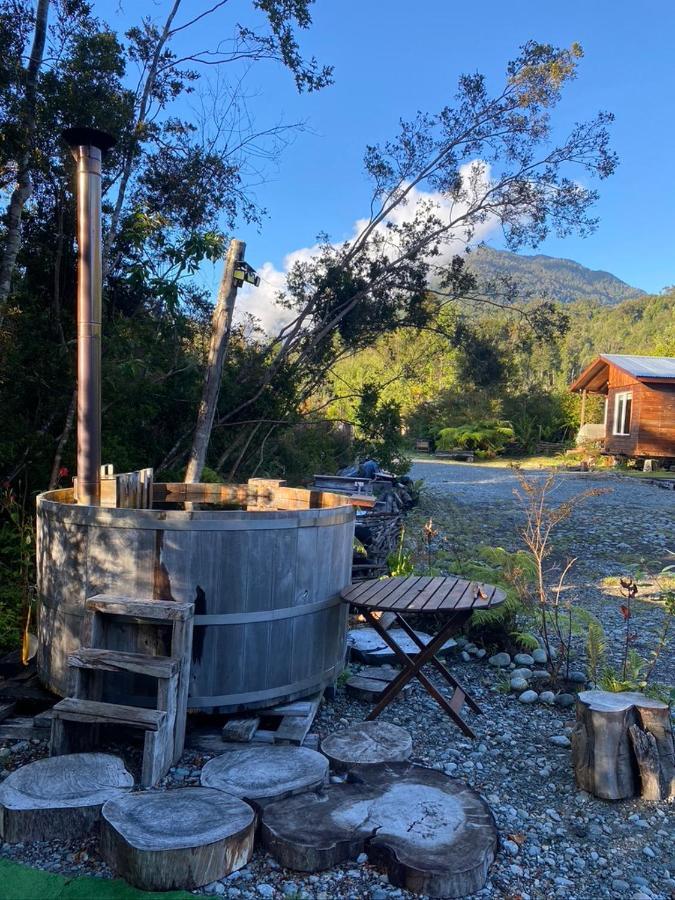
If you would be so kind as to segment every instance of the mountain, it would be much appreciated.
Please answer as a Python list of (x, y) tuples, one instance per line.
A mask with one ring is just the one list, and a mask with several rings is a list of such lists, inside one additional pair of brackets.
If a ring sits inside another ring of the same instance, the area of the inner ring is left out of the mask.
[(550, 299), (565, 303), (581, 300), (594, 300), (608, 306), (646, 295), (644, 291), (629, 285), (610, 273), (599, 270), (591, 270), (574, 261), (542, 255), (522, 255), (507, 251), (502, 251), (487, 247), (480, 247), (469, 256), (467, 266), (484, 279), (490, 279), (506, 275), (513, 279), (518, 287), (522, 299)]

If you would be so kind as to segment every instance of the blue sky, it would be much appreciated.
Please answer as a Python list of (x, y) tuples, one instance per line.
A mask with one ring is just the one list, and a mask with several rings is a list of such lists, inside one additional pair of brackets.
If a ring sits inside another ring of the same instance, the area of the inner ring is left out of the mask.
[[(335, 85), (313, 95), (296, 95), (290, 75), (273, 64), (258, 65), (246, 78), (258, 124), (303, 120), (309, 130), (297, 135), (278, 166), (256, 190), (258, 201), (270, 211), (260, 231), (243, 226), (237, 235), (247, 241), (247, 257), (255, 266), (267, 262), (280, 270), (285, 254), (311, 245), (322, 230), (335, 241), (350, 236), (354, 222), (368, 210), (369, 188), (362, 170), (363, 148), (395, 134), (399, 117), (411, 117), (417, 110), (434, 111), (451, 100), (460, 72), (483, 71), (496, 88), (502, 83), (505, 63), (528, 38), (563, 45), (579, 40), (585, 51), (577, 81), (568, 89), (555, 119), (562, 127), (591, 116), (599, 109), (614, 111), (613, 144), (621, 159), (617, 174), (598, 185), (602, 196), (596, 210), (601, 222), (597, 233), (585, 239), (550, 239), (536, 251), (574, 259), (591, 268), (608, 270), (633, 285), (655, 292), (675, 282), (675, 181), (674, 176), (675, 4), (662, 0), (637, 4), (623, 0), (568, 0), (564, 4), (513, 0), (510, 4), (488, 0), (478, 4), (434, 0), (317, 0), (313, 10), (314, 25), (302, 38), (303, 52), (335, 66)], [(251, 22), (250, 3), (235, 0), (190, 36), (190, 44), (208, 43), (229, 33), (233, 21)], [(168, 3), (150, 0), (126, 8), (117, 0), (98, 0), (94, 6), (113, 27), (123, 27), (143, 10), (159, 18)], [(188, 8), (193, 15), (212, 4), (190, 0)], [(208, 279), (217, 282), (216, 270)]]

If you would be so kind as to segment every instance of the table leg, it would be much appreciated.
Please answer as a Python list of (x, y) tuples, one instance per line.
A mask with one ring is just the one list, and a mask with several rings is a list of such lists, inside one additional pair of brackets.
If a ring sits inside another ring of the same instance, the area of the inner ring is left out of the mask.
[(362, 613), (368, 622), (383, 639), (401, 661), (405, 668), (391, 683), (377, 704), (366, 718), (371, 720), (377, 717), (380, 713), (398, 694), (409, 680), (416, 677), (427, 691), (468, 737), (475, 738), (474, 732), (462, 718), (459, 714), (465, 695), (461, 686), (457, 686), (453, 701), (456, 696), (460, 702), (455, 710), (452, 701), (448, 702), (420, 670), (434, 653), (448, 638), (443, 634), (436, 637), (420, 653), (416, 661), (412, 660), (398, 645), (388, 632), (380, 624), (377, 618), (367, 609), (361, 609)]
[[(482, 710), (476, 701), (462, 685), (456, 680), (443, 663), (434, 653), (429, 660), (452, 687), (463, 691), (467, 705), (477, 714), (482, 714)], [(406, 633), (417, 645), (422, 651), (426, 651), (427, 647), (417, 635), (414, 630), (405, 620), (401, 614), (397, 614), (398, 622)], [(456, 629), (457, 622), (454, 615), (439, 632), (436, 637), (442, 648), (446, 641)]]

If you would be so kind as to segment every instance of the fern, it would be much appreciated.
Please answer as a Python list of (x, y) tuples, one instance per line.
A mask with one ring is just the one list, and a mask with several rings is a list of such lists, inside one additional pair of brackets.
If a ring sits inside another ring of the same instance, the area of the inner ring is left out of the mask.
[(604, 631), (598, 622), (589, 623), (586, 643), (587, 663), (589, 678), (593, 683), (597, 683), (604, 658), (605, 648)]
[(537, 637), (529, 632), (511, 632), (511, 638), (515, 644), (525, 651), (532, 651), (538, 649), (540, 645)]

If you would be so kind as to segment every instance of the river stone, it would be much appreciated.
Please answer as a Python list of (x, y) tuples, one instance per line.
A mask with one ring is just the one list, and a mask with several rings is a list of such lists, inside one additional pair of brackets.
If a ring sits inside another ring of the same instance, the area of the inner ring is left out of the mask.
[(538, 648), (531, 653), (535, 663), (540, 664), (546, 664), (548, 657), (546, 652), (544, 649)]
[[(347, 635), (347, 644), (351, 659), (367, 664), (380, 665), (384, 663), (400, 662), (399, 658), (374, 629), (369, 627), (351, 629)], [(419, 654), (419, 647), (402, 629), (392, 628), (388, 632), (397, 645), (409, 656), (413, 658)], [(449, 639), (437, 653), (438, 656), (446, 654), (456, 647), (455, 639)], [(432, 636), (420, 631), (414, 632), (425, 646), (432, 640)]]
[(515, 678), (511, 677), (510, 686), (512, 690), (517, 691), (525, 691), (528, 687), (528, 683), (526, 679), (519, 677)]
[(568, 707), (572, 705), (576, 702), (576, 697), (574, 694), (566, 693), (562, 693), (557, 695), (555, 701), (557, 705), (563, 708)]
[(65, 834), (72, 840), (85, 836), (97, 823), (104, 803), (131, 790), (134, 780), (119, 757), (101, 753), (78, 753), (52, 757), (31, 762), (9, 774), (0, 787), (0, 832), (5, 843), (62, 840)]
[(479, 891), (484, 885), (497, 848), (497, 833), (490, 809), (477, 792), (438, 771), (412, 764), (396, 763), (358, 772), (358, 780), (330, 786), (320, 793), (313, 792), (268, 805), (263, 809), (261, 834), (263, 845), (284, 867), (306, 872), (314, 872), (327, 869), (366, 853), (370, 863), (385, 869), (391, 884), (419, 894), (435, 897), (462, 897)]
[(533, 670), (530, 675), (531, 679), (536, 680), (544, 680), (550, 678), (550, 673), (545, 670)]
[(569, 675), (567, 676), (567, 680), (573, 684), (577, 684), (586, 685), (587, 677), (586, 673), (579, 671), (570, 671)]
[(108, 801), (102, 809), (100, 849), (101, 854), (112, 870), (131, 884), (145, 891), (191, 890), (221, 879), (249, 862), (253, 852), (256, 813), (247, 803), (220, 790), (198, 787), (186, 787), (173, 790), (136, 793)]
[(379, 766), (385, 763), (404, 761), (408, 760), (412, 752), (412, 739), (410, 734), (402, 728), (387, 722), (374, 720), (358, 723), (347, 730), (331, 734), (322, 741), (321, 749), (337, 771), (344, 771), (357, 767)]
[(519, 653), (514, 657), (514, 661), (517, 665), (524, 666), (530, 666), (534, 664), (535, 660), (531, 655), (524, 653)]
[(509, 654), (505, 652), (500, 652), (490, 657), (488, 661), (490, 665), (501, 668), (509, 666), (511, 662), (511, 658)]
[(212, 759), (202, 768), (201, 783), (203, 787), (217, 789), (245, 800), (255, 805), (277, 800), (311, 789), (318, 788), (328, 780), (328, 761), (324, 755), (307, 748), (281, 745), (265, 745), (244, 748), (226, 753)]
[(523, 678), (529, 679), (532, 673), (529, 668), (520, 667), (515, 669), (510, 673), (512, 678), (514, 677)]
[(538, 698), (537, 692), (532, 690), (527, 690), (518, 697), (519, 701), (525, 704), (531, 704), (536, 702)]
[(546, 704), (551, 704), (555, 703), (556, 698), (554, 692), (550, 691), (543, 691), (539, 696), (540, 701)]

